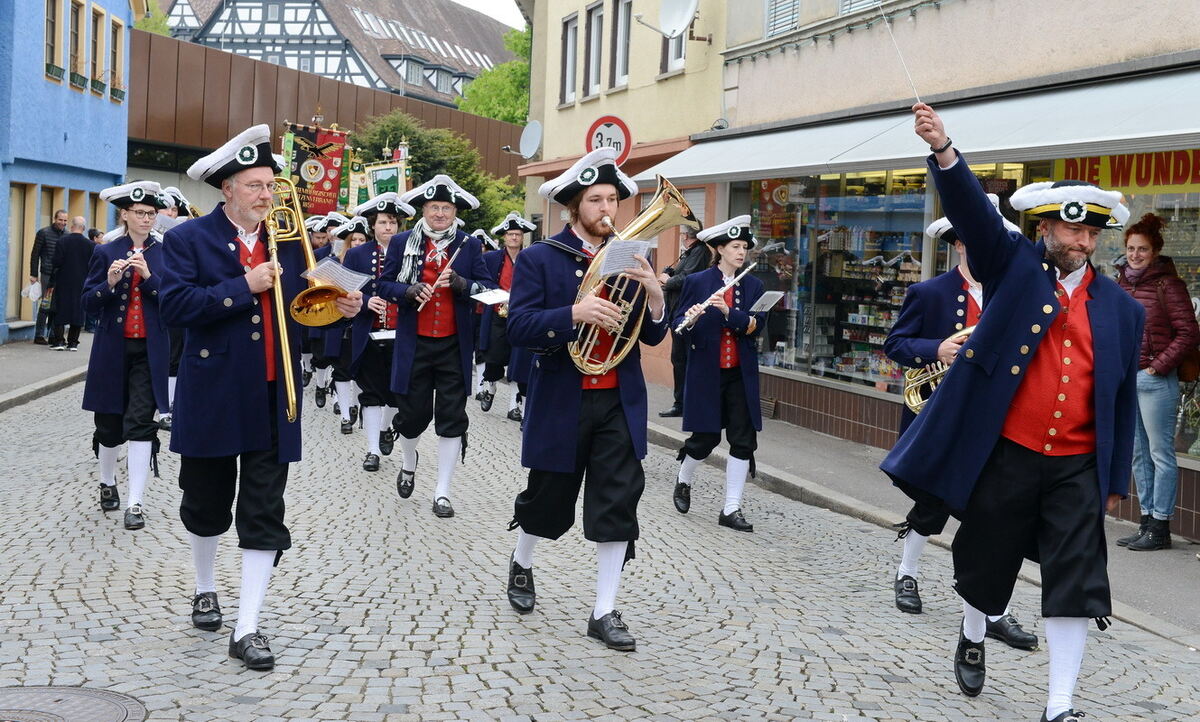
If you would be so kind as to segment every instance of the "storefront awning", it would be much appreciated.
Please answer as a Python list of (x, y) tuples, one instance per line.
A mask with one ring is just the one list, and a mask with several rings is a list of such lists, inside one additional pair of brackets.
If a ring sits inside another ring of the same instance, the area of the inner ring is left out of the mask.
[[(1033, 161), (1081, 156), (1195, 148), (1200, 145), (1200, 70), (1189, 70), (948, 105), (938, 109), (952, 138), (972, 163)], [(911, 113), (896, 114), (831, 123), (702, 142), (635, 176), (637, 183), (651, 186), (657, 173), (677, 184), (738, 181), (863, 170), (882, 170), (922, 167), (928, 150), (913, 133)]]

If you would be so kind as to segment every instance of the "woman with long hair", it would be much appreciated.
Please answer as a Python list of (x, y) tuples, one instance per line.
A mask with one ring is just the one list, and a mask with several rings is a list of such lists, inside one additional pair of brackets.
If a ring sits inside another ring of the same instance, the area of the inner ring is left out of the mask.
[(1116, 542), (1132, 550), (1149, 551), (1171, 548), (1169, 526), (1176, 504), (1178, 473), (1174, 444), (1176, 421), (1180, 397), (1177, 369), (1186, 354), (1197, 346), (1200, 335), (1187, 287), (1178, 274), (1171, 258), (1162, 255), (1164, 219), (1148, 212), (1137, 222), (1125, 229), (1126, 264), (1119, 266), (1118, 283), (1144, 306), (1146, 313), (1137, 381), (1138, 412), (1134, 443), (1133, 470), (1142, 514), (1138, 531)]

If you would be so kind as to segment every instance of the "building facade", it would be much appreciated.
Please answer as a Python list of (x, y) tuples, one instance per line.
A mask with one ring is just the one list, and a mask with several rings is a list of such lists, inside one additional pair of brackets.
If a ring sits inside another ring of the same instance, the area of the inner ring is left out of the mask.
[(90, 226), (108, 228), (114, 219), (107, 204), (99, 201), (98, 191), (121, 181), (126, 168), (127, 100), (129, 37), (134, 19), (147, 12), (143, 0), (95, 0), (18, 0), (0, 4), (0, 101), (6, 121), (0, 125), (0, 181), (8, 191), (8, 201), (0, 204), (0, 228), (7, 229), (0, 242), (0, 265), (4, 291), (0, 299), (0, 343), (32, 337), (33, 307), (20, 293), (29, 282), (30, 254), (36, 230), (49, 224), (55, 210), (66, 210), (70, 216), (83, 216)]
[(184, 0), (169, 0), (165, 8), (174, 37), (297, 70), (365, 87), (389, 91), (452, 106), (468, 84), (483, 71), (513, 58), (501, 41), (509, 26), (449, 0)]

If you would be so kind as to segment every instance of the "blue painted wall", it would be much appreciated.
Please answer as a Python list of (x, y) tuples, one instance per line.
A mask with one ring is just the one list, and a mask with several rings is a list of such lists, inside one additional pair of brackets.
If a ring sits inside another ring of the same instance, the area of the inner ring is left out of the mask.
[[(5, 287), (0, 296), (0, 342), (32, 336), (32, 327), (11, 333), (8, 319), (20, 310), (7, 308), (9, 243), (21, 245), (19, 278), (23, 286), (28, 273), (28, 256), (21, 238), (9, 238), (9, 184), (26, 182), (40, 205), (40, 185), (64, 188), (64, 200), (71, 190), (96, 192), (122, 181), (125, 175), (128, 119), (127, 102), (112, 102), (108, 93), (97, 95), (88, 88), (80, 91), (69, 84), (67, 75), (59, 82), (45, 75), (46, 0), (0, 0), (0, 119), (0, 238), (0, 283)], [(123, 66), (117, 73), (124, 85), (128, 82), (129, 41), (133, 19), (129, 0), (111, 0), (94, 4), (108, 13), (103, 28), (104, 67), (108, 69), (111, 21), (118, 18), (124, 26)], [(69, 64), (69, 0), (58, 0), (60, 7), (58, 31), (63, 66)], [(83, 10), (84, 58), (90, 58), (92, 2), (86, 1)], [(55, 210), (37, 208), (35, 218)], [(114, 217), (110, 212), (108, 220), (110, 228)]]

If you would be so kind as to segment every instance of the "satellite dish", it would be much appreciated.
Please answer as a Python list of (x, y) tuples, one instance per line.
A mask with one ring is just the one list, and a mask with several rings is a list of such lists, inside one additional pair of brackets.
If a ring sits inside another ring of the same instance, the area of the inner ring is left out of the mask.
[(542, 125), (538, 120), (533, 120), (528, 123), (523, 130), (519, 142), (519, 151), (521, 156), (527, 160), (531, 159), (539, 150), (542, 139)]
[(659, 17), (660, 32), (668, 38), (674, 38), (685, 32), (694, 18), (698, 7), (699, 0), (662, 0)]

